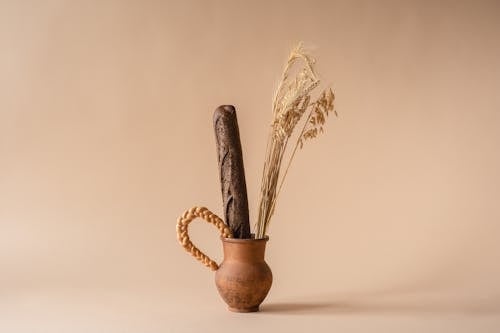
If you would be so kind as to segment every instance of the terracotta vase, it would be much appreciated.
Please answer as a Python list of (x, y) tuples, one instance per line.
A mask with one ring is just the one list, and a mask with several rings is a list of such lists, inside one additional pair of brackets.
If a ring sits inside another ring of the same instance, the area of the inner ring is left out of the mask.
[[(230, 311), (241, 312), (254, 312), (259, 310), (259, 306), (267, 295), (272, 283), (272, 273), (264, 258), (266, 245), (268, 237), (261, 239), (239, 239), (233, 238), (228, 226), (217, 216), (204, 207), (193, 207), (178, 218), (176, 227), (178, 240), (182, 247), (194, 257), (215, 272), (215, 280), (217, 288), (224, 301), (228, 304)], [(188, 232), (188, 226), (195, 218), (201, 218), (217, 227), (221, 234), (224, 255), (224, 259), (220, 266), (201, 251), (191, 242)]]
[(215, 282), (220, 295), (228, 305), (230, 311), (239, 312), (254, 312), (259, 310), (259, 306), (263, 301), (269, 292), (272, 282), (272, 273), (264, 258), (266, 244), (269, 238), (259, 239), (244, 239), (222, 238), (224, 258), (215, 275)]

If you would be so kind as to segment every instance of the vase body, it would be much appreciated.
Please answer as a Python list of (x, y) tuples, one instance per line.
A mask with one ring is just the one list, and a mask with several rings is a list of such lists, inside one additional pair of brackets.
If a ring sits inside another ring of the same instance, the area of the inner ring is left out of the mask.
[(259, 306), (263, 301), (269, 292), (272, 282), (272, 272), (264, 259), (265, 253), (265, 249), (268, 237), (261, 239), (244, 239), (222, 238), (224, 258), (215, 275), (215, 282), (220, 295), (228, 305), (230, 311), (239, 312), (254, 312), (259, 310)]

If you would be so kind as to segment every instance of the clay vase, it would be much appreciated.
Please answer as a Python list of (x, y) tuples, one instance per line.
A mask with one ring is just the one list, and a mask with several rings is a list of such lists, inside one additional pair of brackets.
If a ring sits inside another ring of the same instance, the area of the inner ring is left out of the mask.
[(237, 312), (254, 312), (259, 311), (259, 306), (263, 301), (267, 295), (272, 284), (272, 273), (270, 268), (264, 260), (265, 249), (268, 237), (261, 239), (241, 239), (225, 238), (221, 237), (223, 246), (224, 259), (215, 274), (215, 282), (220, 295), (228, 305), (230, 311)]
[[(259, 306), (267, 295), (272, 283), (272, 273), (264, 258), (266, 245), (268, 237), (260, 239), (238, 239), (232, 238), (232, 234), (227, 225), (217, 216), (204, 207), (194, 206), (178, 218), (176, 227), (178, 240), (182, 247), (194, 257), (215, 272), (215, 282), (218, 290), (223, 299), (228, 305), (230, 311), (239, 312), (254, 312), (259, 310)], [(201, 218), (216, 227), (220, 231), (224, 256), (223, 262), (219, 265), (213, 260), (201, 251), (191, 242), (188, 231), (188, 226), (195, 218)]]

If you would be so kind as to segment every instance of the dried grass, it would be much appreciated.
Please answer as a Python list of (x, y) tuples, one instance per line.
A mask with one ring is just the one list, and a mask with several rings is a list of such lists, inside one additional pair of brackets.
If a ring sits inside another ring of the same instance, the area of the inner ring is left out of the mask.
[[(285, 66), (279, 87), (275, 95), (273, 105), (273, 119), (268, 139), (260, 193), (258, 220), (255, 229), (255, 237), (260, 239), (264, 237), (274, 211), (278, 197), (289, 168), (298, 148), (302, 148), (305, 142), (317, 137), (322, 132), (327, 118), (332, 111), (337, 115), (334, 109), (334, 92), (329, 88), (321, 92), (319, 96), (315, 101), (311, 102), (311, 92), (319, 86), (320, 82), (314, 69), (315, 60), (304, 50), (301, 42), (297, 47), (293, 49)], [(304, 115), (306, 115), (304, 123), (295, 143), (294, 147), (282, 176), (280, 177), (283, 158), (285, 154), (288, 142), (298, 124), (304, 119)]]

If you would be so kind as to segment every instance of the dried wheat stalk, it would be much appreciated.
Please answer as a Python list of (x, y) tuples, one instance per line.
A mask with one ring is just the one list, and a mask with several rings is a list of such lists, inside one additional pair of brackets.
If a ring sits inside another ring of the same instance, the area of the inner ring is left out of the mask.
[[(291, 53), (284, 69), (281, 81), (273, 101), (273, 119), (268, 139), (260, 193), (258, 220), (255, 229), (255, 237), (260, 239), (264, 237), (275, 208), (277, 199), (291, 163), (298, 148), (302, 148), (305, 141), (315, 138), (318, 134), (323, 132), (323, 126), (330, 112), (337, 114), (333, 106), (334, 96), (333, 91), (329, 88), (323, 91), (315, 101), (311, 102), (311, 93), (320, 83), (314, 69), (315, 60), (306, 53), (301, 42)], [(280, 177), (281, 166), (288, 142), (295, 128), (305, 114), (305, 121), (301, 131), (298, 136), (294, 147), (282, 176)]]

